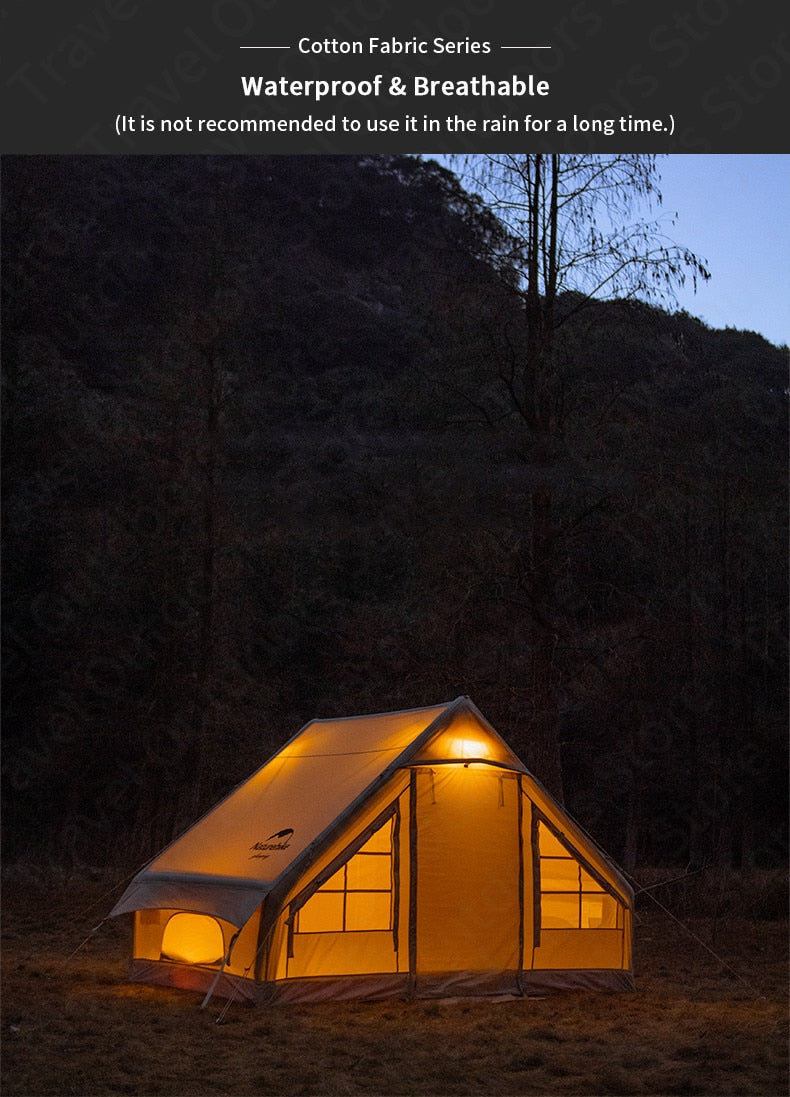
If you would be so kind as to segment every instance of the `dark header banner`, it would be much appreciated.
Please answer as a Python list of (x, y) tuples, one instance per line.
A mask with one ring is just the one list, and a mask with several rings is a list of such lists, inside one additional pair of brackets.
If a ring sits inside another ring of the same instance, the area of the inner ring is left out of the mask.
[(788, 150), (786, 111), (790, 54), (787, 5), (763, 0), (582, 0), (520, 4), (507, 0), (409, 0), (332, 0), (324, 4), (284, 0), (78, 0), (60, 5), (8, 0), (3, 11), (4, 153), (275, 153), (583, 151), (776, 153)]

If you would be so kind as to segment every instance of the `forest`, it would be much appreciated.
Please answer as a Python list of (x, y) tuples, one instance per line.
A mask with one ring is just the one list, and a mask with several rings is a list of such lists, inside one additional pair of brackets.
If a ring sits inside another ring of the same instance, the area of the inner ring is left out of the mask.
[(776, 867), (787, 858), (787, 351), (748, 331), (711, 329), (690, 315), (627, 297), (586, 301), (568, 288), (551, 305), (563, 328), (541, 388), (545, 418), (519, 415), (518, 369), (530, 359), (529, 311), (514, 267), (512, 229), (445, 167), (415, 156), (7, 157), (3, 164), (3, 806), (5, 861), (94, 870), (133, 870), (255, 769), (310, 719), (436, 704), (465, 693), (569, 810), (623, 866)]

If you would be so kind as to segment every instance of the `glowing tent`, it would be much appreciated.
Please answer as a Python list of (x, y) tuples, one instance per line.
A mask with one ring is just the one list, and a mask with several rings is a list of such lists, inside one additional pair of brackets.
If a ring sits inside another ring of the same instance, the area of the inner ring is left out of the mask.
[(409, 995), (524, 993), (547, 988), (632, 989), (631, 944), (632, 889), (613, 863), (535, 780), (470, 700), (461, 696), (449, 704), (383, 714), (311, 721), (260, 769), (139, 872), (111, 913), (135, 912), (131, 979), (263, 1001), (292, 1001)]

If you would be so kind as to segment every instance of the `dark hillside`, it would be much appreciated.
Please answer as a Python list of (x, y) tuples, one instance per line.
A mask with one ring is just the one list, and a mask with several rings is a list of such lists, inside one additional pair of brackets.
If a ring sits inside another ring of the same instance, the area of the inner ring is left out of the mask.
[(530, 764), (527, 622), (533, 607), (521, 549), (526, 495), (537, 474), (555, 480), (562, 570), (554, 619), (566, 798), (571, 811), (625, 862), (776, 866), (786, 857), (786, 353), (752, 333), (710, 330), (692, 318), (626, 302), (594, 305), (566, 325), (557, 364), (556, 448), (543, 453), (507, 418), (503, 389), (523, 344), (523, 314), (509, 284), (506, 236), (491, 215), (439, 166), (404, 157), (112, 158), (9, 158), (4, 161), (4, 828), (8, 859), (46, 856), (62, 863), (140, 862), (313, 717), (423, 705), (468, 693)]

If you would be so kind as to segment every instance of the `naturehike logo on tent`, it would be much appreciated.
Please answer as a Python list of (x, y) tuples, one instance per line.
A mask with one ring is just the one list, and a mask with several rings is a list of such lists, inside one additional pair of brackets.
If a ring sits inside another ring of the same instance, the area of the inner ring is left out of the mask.
[(286, 828), (271, 835), (264, 841), (257, 842), (249, 848), (255, 852), (251, 852), (251, 859), (256, 858), (265, 859), (273, 852), (286, 850), (290, 844), (290, 838), (294, 832), (294, 828)]

